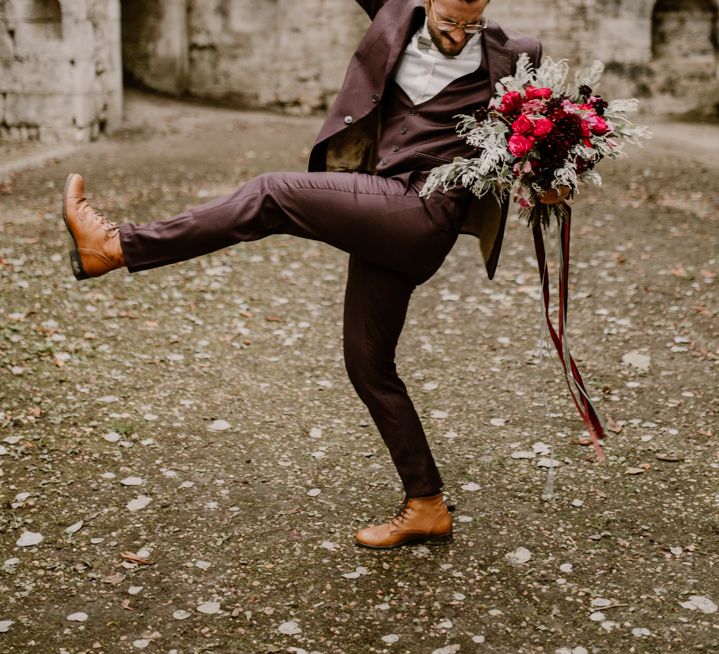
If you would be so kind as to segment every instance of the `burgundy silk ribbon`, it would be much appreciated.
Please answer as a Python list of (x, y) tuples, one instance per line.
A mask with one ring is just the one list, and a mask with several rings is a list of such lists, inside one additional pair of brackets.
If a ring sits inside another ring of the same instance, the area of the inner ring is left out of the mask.
[(547, 259), (542, 230), (541, 221), (537, 220), (532, 221), (532, 226), (539, 273), (541, 282), (545, 317), (549, 333), (556, 349), (564, 371), (564, 376), (574, 403), (582, 418), (591, 440), (580, 443), (593, 445), (597, 462), (606, 460), (606, 456), (600, 442), (605, 436), (603, 421), (591, 401), (578, 368), (570, 352), (566, 328), (568, 300), (569, 266), (571, 219), (571, 209), (567, 203), (556, 206), (558, 216), (560, 244), (559, 294), (557, 327), (553, 324), (550, 314), (550, 295)]

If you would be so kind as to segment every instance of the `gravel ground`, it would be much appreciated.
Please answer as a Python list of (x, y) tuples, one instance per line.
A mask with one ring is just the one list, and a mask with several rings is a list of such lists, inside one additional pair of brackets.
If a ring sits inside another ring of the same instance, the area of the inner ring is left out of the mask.
[[(353, 545), (354, 530), (392, 515), (403, 495), (385, 448), (345, 376), (340, 344), (345, 255), (319, 243), (277, 236), (167, 268), (76, 283), (71, 274), (60, 210), (61, 192), (68, 171), (84, 173), (91, 201), (117, 221), (165, 218), (228, 190), (266, 170), (302, 170), (320, 119), (233, 112), (132, 94), (129, 98), (127, 127), (115, 136), (6, 178), (0, 191), (0, 651), (7, 653), (150, 652), (256, 654), (272, 652), (317, 653), (683, 653), (719, 650), (719, 507), (717, 275), (719, 250), (716, 127), (652, 121), (658, 136), (647, 148), (604, 168), (606, 186), (585, 192), (575, 204), (570, 337), (591, 391), (612, 423), (605, 465), (591, 463), (589, 449), (576, 444), (583, 431), (554, 362), (542, 355), (542, 323), (530, 234), (517, 220), (510, 225), (496, 281), (486, 281), (472, 237), (462, 237), (438, 274), (416, 292), (398, 355), (399, 366), (426, 426), (455, 513), (455, 542), (376, 553)], [(549, 458), (557, 463), (553, 498), (543, 500)]]

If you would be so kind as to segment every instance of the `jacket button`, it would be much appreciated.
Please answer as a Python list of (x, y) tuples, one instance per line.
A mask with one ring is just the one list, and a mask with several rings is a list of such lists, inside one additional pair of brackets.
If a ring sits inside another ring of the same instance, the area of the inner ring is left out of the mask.
[(371, 98), (371, 100), (373, 104), (377, 104), (379, 101), (379, 95), (377, 94), (373, 94)]
[(349, 125), (352, 124), (353, 120), (353, 117), (349, 115), (346, 115), (344, 119), (345, 124)]

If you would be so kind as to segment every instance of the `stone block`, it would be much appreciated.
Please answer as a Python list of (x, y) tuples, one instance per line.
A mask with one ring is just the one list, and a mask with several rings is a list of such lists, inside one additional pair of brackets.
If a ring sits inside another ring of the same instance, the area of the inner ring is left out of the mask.
[(72, 98), (72, 123), (80, 128), (84, 128), (92, 125), (92, 123), (97, 122), (98, 114), (98, 100), (95, 94), (92, 93), (76, 94)]
[(13, 60), (15, 52), (14, 42), (13, 40), (1, 24), (0, 25), (0, 60)]
[(5, 100), (4, 118), (7, 125), (20, 125), (24, 124), (41, 125), (45, 124), (56, 125), (71, 124), (73, 114), (69, 110), (69, 97), (56, 94), (30, 93), (22, 94), (7, 94)]

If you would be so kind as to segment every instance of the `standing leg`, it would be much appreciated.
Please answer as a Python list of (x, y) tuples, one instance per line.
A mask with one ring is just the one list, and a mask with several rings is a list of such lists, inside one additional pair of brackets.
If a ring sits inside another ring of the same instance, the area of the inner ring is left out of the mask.
[(389, 549), (417, 541), (444, 542), (452, 539), (452, 520), (440, 491), (442, 482), (417, 413), (396, 370), (395, 351), (404, 323), (410, 297), (415, 287), (414, 283), (402, 275), (374, 265), (352, 255), (350, 259), (344, 311), (344, 353), (348, 374), (358, 394), (368, 408), (393, 460), (405, 488), (406, 498), (399, 513), (386, 523), (361, 529), (354, 537), (358, 545), (375, 549)]
[(442, 483), (418, 415), (396, 370), (395, 351), (405, 320), (409, 300), (415, 285), (403, 276), (365, 262), (354, 255), (350, 258), (344, 308), (344, 356), (349, 377), (357, 393), (367, 407), (389, 451), (403, 484), (407, 497), (435, 495), (440, 491)]

